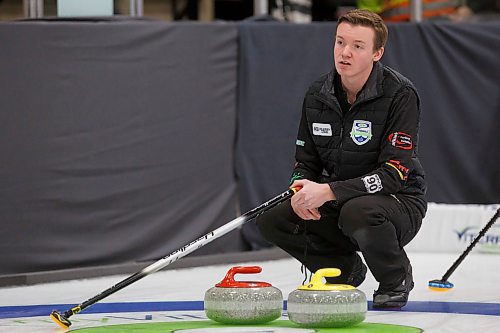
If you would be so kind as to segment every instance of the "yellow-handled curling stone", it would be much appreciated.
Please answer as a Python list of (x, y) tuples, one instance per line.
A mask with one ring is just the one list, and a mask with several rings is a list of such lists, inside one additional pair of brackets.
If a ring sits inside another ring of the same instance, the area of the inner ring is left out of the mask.
[(220, 323), (229, 324), (260, 324), (272, 321), (281, 317), (283, 308), (283, 297), (281, 291), (270, 284), (266, 282), (246, 281), (235, 281), (234, 276), (239, 273), (246, 274), (260, 273), (263, 269), (258, 266), (237, 266), (230, 269), (222, 281), (205, 292), (204, 305), (205, 312), (208, 318)]
[(334, 268), (319, 269), (313, 276), (310, 283), (306, 285), (302, 285), (296, 290), (290, 293), (288, 297), (287, 308), (289, 319), (296, 324), (306, 327), (321, 327), (326, 328), (345, 327), (355, 325), (361, 322), (365, 319), (367, 310), (367, 302), (365, 294), (361, 291), (350, 285), (342, 284), (326, 284), (322, 281), (324, 277), (335, 277), (341, 275), (341, 270)]

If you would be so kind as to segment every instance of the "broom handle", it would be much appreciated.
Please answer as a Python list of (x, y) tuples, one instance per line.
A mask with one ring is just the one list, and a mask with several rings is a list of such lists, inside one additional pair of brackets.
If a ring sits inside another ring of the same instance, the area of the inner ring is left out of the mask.
[(299, 187), (288, 190), (275, 197), (235, 219), (197, 239), (178, 249), (148, 266), (93, 297), (74, 307), (64, 312), (65, 320), (77, 313), (133, 283), (161, 269), (216, 239), (235, 229), (266, 211), (290, 198), (295, 193), (301, 188)]
[(492, 225), (493, 225), (500, 214), (500, 208), (498, 208), (496, 212), (490, 220), (486, 225), (480, 232), (478, 235), (467, 248), (442, 277), (442, 281), (446, 281), (469, 253), (472, 249), (477, 243), (486, 233)]

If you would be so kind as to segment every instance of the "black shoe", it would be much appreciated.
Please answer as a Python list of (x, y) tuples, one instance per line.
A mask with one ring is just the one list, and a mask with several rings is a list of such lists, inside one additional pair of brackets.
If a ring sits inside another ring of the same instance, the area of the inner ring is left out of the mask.
[(385, 290), (381, 288), (374, 293), (373, 298), (373, 308), (400, 308), (406, 305), (407, 303), (410, 291), (413, 289), (414, 285), (412, 274), (412, 268), (409, 264), (407, 273), (405, 278), (401, 284), (395, 288), (391, 290)]
[(362, 283), (365, 279), (367, 271), (367, 268), (359, 256), (356, 258), (358, 259), (353, 269), (349, 275), (346, 284), (351, 285), (355, 287), (357, 287), (362, 284)]
[[(365, 279), (367, 271), (367, 267), (366, 266), (358, 255), (356, 255), (356, 263), (355, 263), (352, 271), (348, 275), (342, 275), (338, 277), (332, 278), (327, 277), (326, 279), (327, 283), (332, 284), (347, 284), (352, 286), (357, 287), (362, 284)], [(343, 277), (347, 276), (347, 280)]]

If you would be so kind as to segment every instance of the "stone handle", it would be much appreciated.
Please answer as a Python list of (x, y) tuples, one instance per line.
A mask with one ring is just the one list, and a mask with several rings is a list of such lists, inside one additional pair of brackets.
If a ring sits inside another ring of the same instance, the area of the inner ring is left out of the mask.
[(326, 277), (336, 277), (341, 275), (341, 273), (340, 269), (334, 268), (324, 268), (316, 271), (316, 273), (312, 276), (311, 283), (314, 287), (319, 288), (325, 285), (324, 281), (323, 283), (323, 278)]
[(259, 266), (235, 266), (230, 269), (227, 273), (224, 279), (228, 281), (229, 282), (234, 282), (234, 276), (237, 274), (253, 274), (260, 273), (263, 269)]

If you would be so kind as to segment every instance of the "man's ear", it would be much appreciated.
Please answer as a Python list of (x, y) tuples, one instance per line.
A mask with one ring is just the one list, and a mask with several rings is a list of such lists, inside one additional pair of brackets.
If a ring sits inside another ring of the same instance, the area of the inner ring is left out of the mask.
[(373, 60), (374, 62), (378, 61), (382, 58), (384, 51), (384, 47), (382, 47), (380, 48), (374, 52), (373, 56)]

